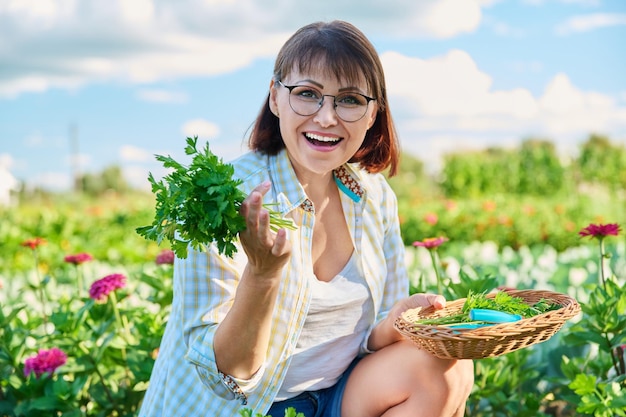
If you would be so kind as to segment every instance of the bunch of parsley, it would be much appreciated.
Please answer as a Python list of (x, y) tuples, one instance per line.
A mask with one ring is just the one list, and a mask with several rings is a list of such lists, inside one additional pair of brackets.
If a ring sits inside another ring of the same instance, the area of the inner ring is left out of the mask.
[[(158, 182), (150, 172), (148, 179), (156, 199), (155, 216), (151, 225), (136, 228), (137, 233), (147, 239), (161, 243), (165, 238), (169, 241), (176, 256), (183, 259), (187, 257), (189, 246), (197, 250), (204, 250), (208, 244), (215, 242), (220, 253), (232, 257), (236, 249), (235, 242), (239, 232), (246, 229), (245, 219), (240, 215), (240, 207), (247, 195), (238, 188), (242, 181), (234, 179), (234, 167), (224, 162), (211, 152), (207, 143), (201, 152), (197, 148), (197, 135), (193, 138), (187, 137), (185, 153), (192, 156), (191, 165), (185, 166), (169, 156), (155, 155), (165, 168), (174, 169)], [(269, 209), (271, 230), (282, 228), (296, 229), (293, 221), (281, 217), (280, 213)]]

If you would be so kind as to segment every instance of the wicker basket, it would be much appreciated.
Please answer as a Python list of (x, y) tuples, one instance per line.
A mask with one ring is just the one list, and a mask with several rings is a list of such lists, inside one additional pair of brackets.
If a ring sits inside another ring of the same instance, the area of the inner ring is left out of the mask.
[[(498, 356), (548, 340), (562, 327), (566, 320), (570, 319), (579, 313), (580, 307), (576, 300), (569, 296), (555, 292), (535, 290), (509, 290), (511, 296), (522, 298), (527, 304), (533, 304), (543, 299), (562, 306), (562, 308), (544, 313), (536, 316), (511, 323), (505, 323), (473, 329), (460, 330), (443, 326), (416, 324), (419, 319), (440, 317), (460, 313), (466, 299), (455, 300), (447, 303), (445, 308), (436, 311), (433, 307), (411, 309), (404, 312), (395, 322), (395, 326), (398, 331), (421, 348), (440, 358), (449, 359), (477, 359)], [(493, 293), (486, 296), (490, 298), (495, 297)]]

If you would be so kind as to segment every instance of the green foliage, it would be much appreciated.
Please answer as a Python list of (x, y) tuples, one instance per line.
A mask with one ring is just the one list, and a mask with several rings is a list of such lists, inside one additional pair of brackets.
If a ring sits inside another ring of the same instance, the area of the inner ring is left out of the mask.
[(113, 190), (118, 193), (126, 193), (131, 191), (131, 187), (124, 178), (122, 170), (120, 166), (114, 165), (106, 168), (101, 173), (89, 173), (82, 176), (77, 180), (78, 182), (77, 186), (79, 190), (91, 196), (95, 196), (102, 195)]
[(539, 386), (542, 376), (540, 367), (531, 361), (532, 349), (522, 349), (494, 358), (488, 358), (475, 361), (475, 384), (466, 406), (466, 415), (476, 417), (507, 417), (511, 416), (530, 417), (542, 417), (549, 416), (543, 410), (547, 393), (541, 391)]
[(604, 184), (614, 191), (626, 188), (626, 170), (622, 167), (626, 166), (626, 147), (611, 144), (609, 138), (600, 135), (594, 134), (582, 145), (580, 155), (578, 159), (578, 168), (582, 179), (586, 182)]
[[(77, 266), (76, 270), (54, 269), (40, 279), (38, 274), (20, 279), (14, 276), (11, 285), (5, 288), (8, 299), (0, 303), (0, 415), (4, 417), (24, 417), (48, 415), (69, 416), (135, 416), (144, 395), (168, 316), (172, 296), (171, 265), (157, 265), (152, 262), (134, 271), (128, 265), (125, 269), (129, 275), (127, 287), (110, 294), (104, 303), (96, 302), (87, 296), (86, 288), (80, 287), (77, 275), (87, 264)], [(39, 377), (24, 374), (24, 362), (40, 349), (48, 349), (54, 347), (61, 349), (68, 357), (67, 362), (51, 374), (47, 373)], [(47, 263), (43, 255), (35, 266), (36, 273)], [(21, 250), (31, 252), (27, 247)]]
[(471, 319), (468, 313), (473, 309), (485, 309), (503, 312), (516, 315), (520, 315), (524, 318), (532, 317), (560, 307), (560, 306), (551, 304), (544, 299), (532, 305), (527, 304), (522, 298), (512, 296), (508, 293), (503, 291), (497, 292), (494, 297), (487, 297), (485, 292), (481, 293), (477, 293), (470, 291), (461, 309), (461, 313), (452, 315), (420, 320), (416, 323), (431, 325), (447, 325), (465, 323), (469, 322), (483, 324), (484, 322)]
[[(164, 167), (174, 170), (158, 182), (151, 173), (148, 179), (152, 186), (152, 191), (156, 196), (156, 213), (151, 225), (137, 228), (138, 234), (159, 244), (164, 240), (168, 240), (177, 257), (186, 258), (188, 245), (197, 250), (204, 250), (205, 245), (215, 242), (220, 253), (232, 256), (236, 250), (235, 242), (239, 232), (246, 228), (245, 220), (240, 214), (240, 208), (246, 196), (239, 188), (241, 181), (234, 179), (234, 169), (232, 165), (223, 163), (221, 159), (211, 152), (207, 142), (202, 152), (197, 151), (197, 137), (187, 139), (186, 154), (194, 157), (190, 165), (186, 166), (167, 156), (157, 155), (157, 160), (163, 163)], [(292, 221), (282, 219), (279, 213), (270, 210), (270, 224), (276, 228), (282, 227), (295, 228)]]
[[(248, 408), (243, 408), (245, 409), (240, 410), (239, 414), (243, 417), (273, 417), (270, 415), (263, 415), (260, 413), (254, 413), (254, 415), (252, 410)], [(303, 413), (297, 413), (295, 409), (292, 407), (290, 407), (285, 410), (284, 417), (305, 417)]]
[(583, 318), (571, 328), (564, 340), (574, 346), (589, 345), (597, 345), (599, 349), (595, 357), (581, 358), (563, 357), (562, 371), (571, 382), (567, 385), (579, 398), (578, 412), (599, 417), (626, 416), (626, 370), (624, 353), (626, 346), (626, 288), (622, 285), (618, 285), (615, 279), (607, 279), (604, 285), (597, 284), (586, 287), (590, 294), (588, 302), (581, 304)]
[(441, 185), (444, 194), (449, 197), (469, 196), (474, 197), (497, 194), (538, 195), (542, 196), (551, 195), (561, 191), (565, 184), (564, 177), (564, 170), (558, 158), (553, 144), (545, 140), (529, 139), (523, 142), (520, 150), (507, 150), (495, 148), (469, 153), (453, 153), (446, 156)]

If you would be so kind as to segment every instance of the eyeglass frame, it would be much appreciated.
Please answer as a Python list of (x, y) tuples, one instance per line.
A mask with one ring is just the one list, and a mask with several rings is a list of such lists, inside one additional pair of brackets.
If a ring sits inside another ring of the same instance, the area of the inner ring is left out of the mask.
[(341, 117), (337, 111), (337, 107), (338, 105), (336, 101), (337, 95), (321, 94), (321, 97), (318, 103), (318, 108), (313, 113), (309, 114), (302, 114), (296, 111), (293, 107), (291, 101), (291, 97), (293, 89), (300, 87), (307, 87), (317, 91), (320, 91), (314, 87), (310, 87), (303, 85), (286, 85), (280, 80), (276, 80), (277, 83), (286, 88), (289, 92), (289, 104), (292, 110), (297, 114), (301, 116), (306, 117), (311, 116), (319, 112), (322, 107), (324, 103), (325, 97), (333, 97), (333, 108), (338, 117), (345, 122), (350, 123), (356, 122), (362, 119), (367, 113), (367, 109), (371, 101), (376, 101), (377, 99), (358, 92), (353, 92), (353, 94), (356, 94), (364, 98), (366, 102), (365, 110), (362, 116), (355, 120), (346, 120)]

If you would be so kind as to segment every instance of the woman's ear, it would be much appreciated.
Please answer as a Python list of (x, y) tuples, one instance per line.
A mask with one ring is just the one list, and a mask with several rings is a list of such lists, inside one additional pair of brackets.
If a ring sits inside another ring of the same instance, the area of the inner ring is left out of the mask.
[(373, 108), (369, 110), (368, 119), (367, 129), (369, 130), (372, 127), (376, 120), (376, 117), (378, 113), (378, 106), (377, 104), (373, 106), (370, 106)]
[(279, 114), (277, 100), (277, 86), (276, 82), (273, 78), (270, 82), (269, 93), (269, 107), (271, 112), (279, 118)]

